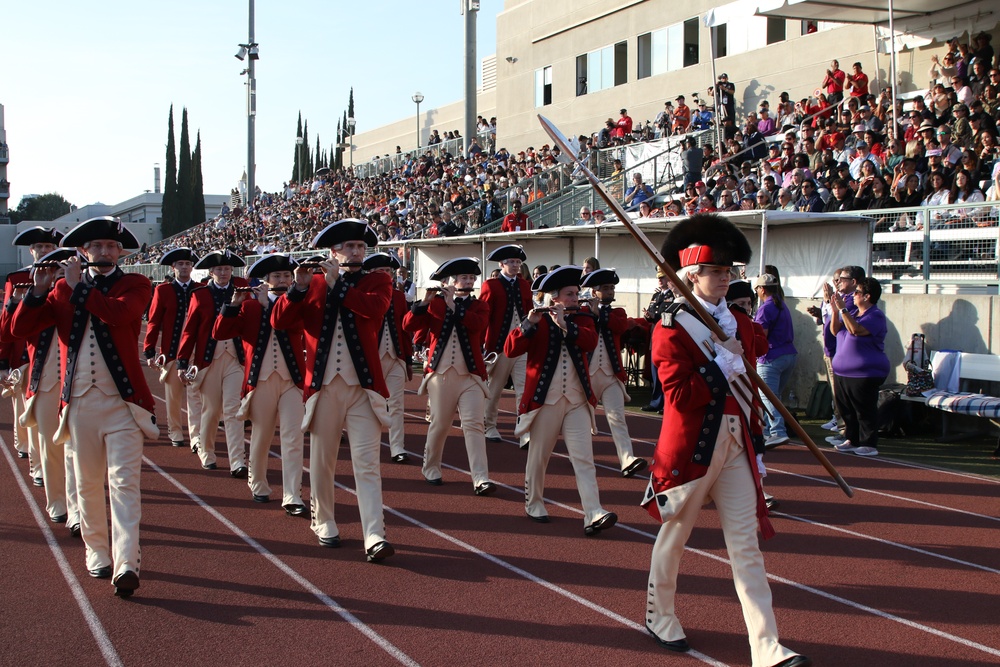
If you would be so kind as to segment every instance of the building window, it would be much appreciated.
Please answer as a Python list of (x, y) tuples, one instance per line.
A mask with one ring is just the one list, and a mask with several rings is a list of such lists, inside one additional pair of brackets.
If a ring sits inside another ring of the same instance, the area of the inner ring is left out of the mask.
[(641, 79), (699, 64), (699, 21), (696, 17), (662, 29), (639, 35), (637, 42), (637, 78)]
[(547, 66), (535, 71), (535, 82), (534, 91), (535, 107), (540, 107), (552, 104), (552, 66)]
[(715, 57), (718, 58), (726, 57), (728, 52), (727, 24), (723, 24), (713, 28), (715, 35), (715, 48), (716, 50)]
[(782, 18), (777, 18), (767, 17), (767, 43), (768, 45), (783, 41), (786, 39), (786, 20)]
[(576, 57), (576, 64), (577, 90), (576, 95), (580, 96), (627, 83), (627, 42), (623, 41)]

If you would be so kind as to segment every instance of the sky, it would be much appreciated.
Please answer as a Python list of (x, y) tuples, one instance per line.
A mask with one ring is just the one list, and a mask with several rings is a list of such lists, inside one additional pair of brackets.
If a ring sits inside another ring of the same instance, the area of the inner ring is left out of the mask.
[[(188, 108), (192, 151), (197, 130), (202, 134), (204, 193), (228, 194), (243, 174), (247, 154), (246, 77), (240, 74), (246, 64), (233, 57), (247, 39), (249, 0), (175, 0), (169, 3), (138, 0), (5, 2), (0, 57), (0, 96), (9, 151), (10, 209), (16, 208), (23, 195), (56, 192), (78, 207), (97, 202), (113, 205), (153, 188), (155, 163), (164, 173), (169, 107), (174, 105), (176, 146), (179, 151), (181, 109)], [(307, 121), (313, 152), (317, 133), (325, 149), (333, 143), (353, 86), (358, 132), (370, 130), (416, 113), (410, 96), (418, 90), (426, 96), (421, 108), (432, 109), (464, 98), (464, 23), (459, 0), (298, 0), (294, 2), (255, 0), (255, 38), (261, 53), (254, 70), (257, 81), (256, 151), (257, 184), (266, 191), (278, 190), (292, 174), (298, 113)], [(503, 0), (482, 0), (477, 23), (477, 59), (495, 53), (495, 17), (503, 8)]]

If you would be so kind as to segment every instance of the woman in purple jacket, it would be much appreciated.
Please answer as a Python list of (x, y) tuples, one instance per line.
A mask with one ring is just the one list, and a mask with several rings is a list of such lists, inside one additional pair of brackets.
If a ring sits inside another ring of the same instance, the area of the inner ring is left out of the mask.
[[(791, 315), (785, 302), (778, 278), (770, 273), (765, 273), (756, 278), (755, 289), (760, 305), (753, 319), (764, 328), (768, 341), (768, 352), (757, 359), (757, 370), (762, 380), (777, 396), (781, 396), (789, 381), (797, 358), (797, 351), (793, 343), (793, 329)], [(761, 393), (762, 400), (767, 409), (765, 413), (764, 435), (766, 447), (775, 447), (788, 441), (787, 430), (784, 419), (772, 403)]]
[(889, 360), (884, 351), (884, 341), (887, 330), (887, 323), (884, 313), (875, 305), (881, 296), (881, 286), (876, 279), (870, 277), (859, 280), (853, 299), (858, 312), (851, 314), (839, 292), (833, 295), (832, 301), (837, 311), (831, 319), (830, 325), (837, 338), (836, 352), (832, 360), (837, 408), (845, 423), (845, 442), (834, 447), (839, 451), (854, 453), (861, 456), (877, 456), (878, 427), (877, 422), (877, 406), (879, 389), (889, 374)]

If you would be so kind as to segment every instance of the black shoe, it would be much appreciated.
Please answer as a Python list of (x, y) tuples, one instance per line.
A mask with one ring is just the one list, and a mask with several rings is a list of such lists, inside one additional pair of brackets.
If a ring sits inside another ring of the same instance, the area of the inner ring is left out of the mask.
[(765, 496), (765, 503), (768, 510), (776, 509), (780, 504), (778, 500), (773, 496)]
[(339, 535), (331, 537), (322, 537), (318, 538), (320, 545), (329, 548), (339, 548), (341, 544), (341, 540)]
[(524, 451), (527, 451), (529, 447), (530, 443), (530, 439), (526, 439), (524, 442), (519, 444), (519, 448)]
[(123, 598), (129, 598), (140, 585), (139, 578), (136, 572), (131, 570), (127, 570), (116, 577), (113, 582), (115, 589), (114, 595)]
[(536, 516), (526, 513), (527, 517), (533, 521), (539, 523), (550, 523), (550, 519), (548, 515)]
[(34, 477), (32, 480), (33, 485), (37, 487), (44, 487), (44, 482), (43, 478), (39, 476), (40, 477)]
[(366, 550), (366, 558), (368, 562), (380, 562), (394, 554), (394, 548), (388, 542), (383, 540)]
[(496, 492), (497, 488), (496, 484), (490, 481), (487, 481), (475, 487), (474, 492), (476, 496), (482, 496), (491, 495)]
[(443, 486), (443, 479), (439, 478), (433, 479), (425, 478), (426, 483), (433, 486)]
[(174, 447), (184, 447), (185, 445), (184, 441), (171, 441), (171, 445)]
[(110, 578), (112, 574), (112, 567), (109, 565), (101, 567), (95, 569), (89, 570), (89, 575), (94, 578), (103, 579)]
[(28, 456), (27, 452), (23, 452), (19, 451), (17, 453), (17, 457), (20, 459), (26, 459), (29, 457)]
[(409, 459), (409, 455), (406, 452), (391, 456), (391, 460), (393, 463), (402, 464), (408, 463)]
[(637, 473), (647, 468), (649, 463), (645, 459), (639, 458), (634, 461), (622, 471), (622, 476), (626, 478), (632, 477)]
[(659, 637), (651, 630), (647, 627), (647, 632), (649, 632), (660, 646), (674, 652), (686, 652), (690, 650), (690, 646), (685, 637), (678, 640), (668, 641), (664, 640)]
[(58, 524), (62, 524), (67, 522), (68, 518), (67, 514), (63, 514), (52, 517), (51, 520), (52, 522)]
[(608, 512), (608, 513), (599, 518), (589, 525), (585, 527), (584, 531), (586, 536), (593, 536), (604, 530), (609, 529), (616, 524), (618, 517), (614, 512)]
[(295, 517), (304, 516), (308, 516), (308, 512), (305, 506), (300, 504), (291, 504), (285, 505), (283, 507), (287, 515)]
[(654, 412), (658, 412), (662, 409), (649, 404), (641, 407), (640, 410), (643, 412), (647, 412), (651, 413)]
[(796, 655), (794, 656), (774, 665), (773, 667), (809, 667), (812, 665), (812, 661), (808, 657), (801, 655)]
[(191, 452), (196, 454), (198, 450), (198, 449), (197, 445), (193, 444), (191, 444)]
[(502, 437), (488, 437), (488, 436), (485, 438), (487, 442), (495, 443), (502, 442)]
[(248, 476), (248, 468), (245, 466), (240, 466), (230, 472), (231, 477), (239, 479), (246, 479)]
[(71, 537), (76, 538), (81, 538), (81, 527), (79, 523), (72, 525), (68, 527)]
[(267, 495), (262, 495), (252, 494), (253, 502), (258, 503), (269, 503), (271, 498)]
[(202, 468), (206, 470), (216, 470), (217, 468), (217, 464), (215, 463), (211, 463), (207, 464), (202, 464)]

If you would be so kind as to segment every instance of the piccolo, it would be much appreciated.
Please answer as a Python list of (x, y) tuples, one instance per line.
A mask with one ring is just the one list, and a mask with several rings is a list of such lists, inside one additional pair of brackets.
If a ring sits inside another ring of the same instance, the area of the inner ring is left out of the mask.
[[(116, 266), (115, 262), (103, 261), (95, 261), (93, 262), (84, 260), (79, 262), (80, 266), (84, 268), (92, 267), (97, 268), (110, 268)], [(45, 261), (41, 262), (35, 262), (33, 265), (34, 268), (64, 268), (65, 265), (60, 262), (50, 261)]]
[[(541, 307), (539, 308), (535, 308), (533, 312), (540, 313), (552, 313), (556, 312), (556, 307)], [(563, 308), (564, 312), (577, 312), (583, 309), (579, 306), (567, 306)]]
[[(288, 287), (282, 286), (278, 286), (274, 287), (271, 287), (267, 290), (272, 293), (284, 293), (288, 291)], [(237, 293), (247, 293), (252, 292), (254, 288), (250, 287), (236, 287), (234, 291)]]
[(24, 283), (13, 283), (13, 289), (27, 289), (33, 287), (33, 282), (28, 282)]
[[(320, 262), (299, 262), (296, 268), (310, 268), (314, 269), (323, 267)], [(363, 263), (359, 262), (346, 262), (338, 264), (340, 267), (349, 268), (359, 268), (363, 266)]]
[[(474, 292), (474, 288), (457, 288), (453, 291), (457, 294), (469, 294)], [(445, 288), (439, 287), (430, 287), (425, 290), (429, 293), (440, 293)]]

